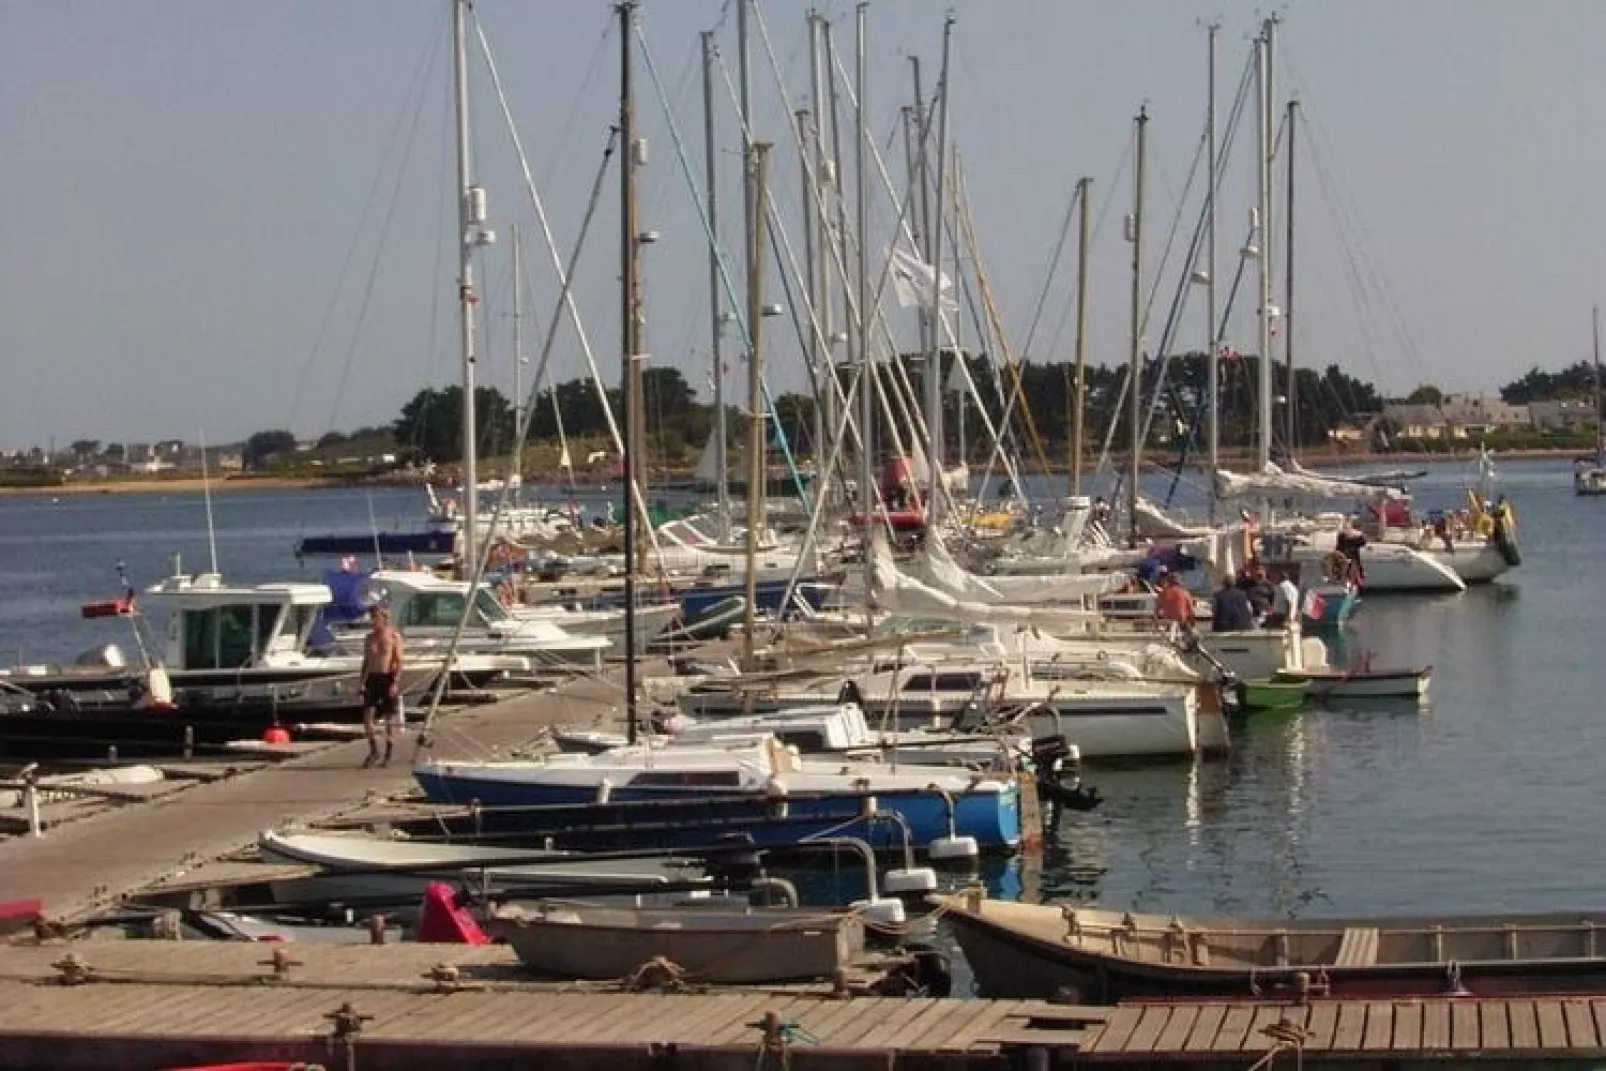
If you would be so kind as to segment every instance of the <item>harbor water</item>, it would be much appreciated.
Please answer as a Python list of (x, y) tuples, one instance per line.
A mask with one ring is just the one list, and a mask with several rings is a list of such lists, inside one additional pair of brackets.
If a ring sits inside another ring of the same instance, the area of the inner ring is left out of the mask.
[[(1603, 904), (1606, 869), (1590, 830), (1606, 808), (1599, 756), (1606, 729), (1598, 550), (1606, 500), (1575, 498), (1567, 460), (1501, 462), (1498, 488), (1516, 504), (1524, 564), (1500, 582), (1457, 595), (1368, 597), (1345, 632), (1331, 640), (1335, 662), (1371, 657), (1374, 667), (1433, 665), (1433, 700), (1427, 709), (1379, 702), (1256, 717), (1237, 729), (1230, 759), (1086, 772), (1105, 798), (1098, 811), (1062, 815), (1049, 833), (1041, 873), (1024, 881), (1046, 898), (1092, 900), (1144, 910), (1220, 914), (1308, 915), (1559, 910)], [(169, 574), (176, 553), (188, 572), (211, 567), (206, 510), (201, 494), (141, 493), (0, 498), (0, 656), (8, 662), (66, 659), (100, 642), (130, 643), (122, 622), (79, 620), (79, 604), (116, 595), (118, 562), (138, 588)], [(301, 536), (399, 527), (421, 517), (421, 491), (389, 489), (217, 493), (212, 508), (218, 567), (232, 581), (317, 580), (330, 561), (297, 561), (293, 545)], [(1415, 488), (1419, 507), (1454, 507), (1463, 502), (1466, 465), (1436, 465)]]

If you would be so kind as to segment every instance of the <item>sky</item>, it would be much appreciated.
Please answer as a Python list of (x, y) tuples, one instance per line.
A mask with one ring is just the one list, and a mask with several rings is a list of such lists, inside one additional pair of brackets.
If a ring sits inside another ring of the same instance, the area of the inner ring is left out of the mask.
[[(171, 438), (228, 442), (271, 427), (307, 437), (390, 421), (419, 388), (459, 382), (450, 97), (450, 15), (447, 0), (56, 0), (0, 5), (0, 447)], [(1590, 356), (1590, 308), (1606, 290), (1603, 122), (1606, 5), (1580, 0), (1512, 4), (1488, 0), (1295, 0), (1278, 8), (1277, 102), (1297, 96), (1295, 351), (1300, 364), (1334, 364), (1401, 395), (1424, 381), (1452, 390), (1492, 390), (1534, 366), (1559, 368)], [(1052, 277), (1048, 270), (1077, 178), (1094, 179), (1089, 360), (1114, 364), (1127, 356), (1131, 257), (1120, 222), (1132, 208), (1133, 115), (1149, 110), (1144, 287), (1156, 289), (1151, 345), (1182, 273), (1181, 253), (1161, 256), (1173, 225), (1185, 241), (1200, 214), (1198, 188), (1182, 193), (1205, 126), (1207, 22), (1219, 22), (1217, 86), (1223, 125), (1265, 6), (1233, 0), (955, 0), (949, 101), (952, 140), (961, 162), (981, 260), (1017, 353), (1031, 361), (1069, 358), (1074, 240)], [(723, 65), (715, 77), (722, 244), (740, 280), (740, 135), (730, 94), (737, 58), (733, 0), (645, 0), (636, 102), (650, 156), (639, 177), (642, 226), (661, 236), (644, 255), (648, 347), (653, 365), (678, 367), (706, 396), (710, 344), (705, 230), (695, 207), (703, 183), (699, 32), (714, 29)], [(478, 0), (476, 8), (559, 250), (575, 247), (618, 99), (619, 38), (604, 0)], [(529, 282), (524, 352), (538, 358), (559, 288), (477, 41), (470, 64), (475, 166), (498, 240), (481, 256), (480, 382), (511, 389), (510, 227), (523, 230)], [(806, 2), (759, 0), (751, 39), (755, 136), (774, 142), (773, 187), (791, 242), (799, 246), (799, 170), (787, 108), (807, 106)], [(928, 95), (937, 81), (946, 6), (921, 0), (874, 0), (868, 5), (869, 127), (902, 184), (898, 109), (912, 98), (909, 56), (921, 56)], [(618, 377), (618, 188), (610, 170), (580, 255), (572, 291), (603, 376)], [(1254, 128), (1240, 129), (1221, 180), (1218, 278), (1230, 280), (1253, 202)], [(799, 346), (785, 318), (769, 321), (768, 368), (777, 391), (804, 384)], [(586, 373), (581, 347), (567, 322), (555, 336), (550, 372), (560, 380)], [(848, 72), (852, 73), (854, 5), (820, 0)], [(1173, 350), (1203, 347), (1202, 300), (1190, 299)], [(884, 250), (896, 210), (875, 190), (871, 249)], [(1229, 343), (1253, 351), (1252, 298), (1229, 320)], [(782, 274), (771, 265), (766, 284), (778, 302)], [(696, 188), (677, 159), (678, 131)]]

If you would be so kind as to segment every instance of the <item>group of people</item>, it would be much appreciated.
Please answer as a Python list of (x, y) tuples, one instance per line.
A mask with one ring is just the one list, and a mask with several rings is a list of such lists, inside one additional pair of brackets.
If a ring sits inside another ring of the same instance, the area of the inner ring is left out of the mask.
[[(1213, 596), (1211, 610), (1211, 632), (1245, 631), (1260, 628), (1284, 628), (1299, 615), (1300, 590), (1288, 571), (1280, 568), (1270, 571), (1260, 561), (1253, 561), (1236, 575), (1226, 574), (1220, 587)], [(1192, 594), (1185, 588), (1174, 571), (1162, 575), (1156, 603), (1156, 618), (1190, 629), (1195, 623), (1195, 608)]]

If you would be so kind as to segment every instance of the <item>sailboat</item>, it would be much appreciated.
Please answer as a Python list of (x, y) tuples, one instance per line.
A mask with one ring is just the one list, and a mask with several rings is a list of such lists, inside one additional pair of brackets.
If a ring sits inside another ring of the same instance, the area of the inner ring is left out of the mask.
[(1592, 311), (1593, 327), (1594, 395), (1594, 408), (1596, 431), (1596, 444), (1593, 458), (1580, 458), (1574, 461), (1574, 487), (1576, 495), (1589, 496), (1606, 495), (1606, 433), (1602, 420), (1602, 368), (1600, 354), (1599, 321), (1599, 310), (1597, 305)]

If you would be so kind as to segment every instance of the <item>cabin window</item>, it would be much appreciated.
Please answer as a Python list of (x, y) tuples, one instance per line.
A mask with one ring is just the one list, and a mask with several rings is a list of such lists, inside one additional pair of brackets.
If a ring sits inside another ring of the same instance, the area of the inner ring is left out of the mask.
[(777, 731), (774, 735), (784, 743), (797, 746), (801, 752), (814, 752), (827, 750), (827, 742), (823, 733), (811, 730), (805, 731)]
[(738, 787), (740, 783), (738, 770), (648, 770), (638, 774), (629, 781), (630, 787)]
[(506, 620), (509, 616), (506, 610), (489, 590), (480, 589), (475, 592), (474, 606), (478, 614), (487, 625), (495, 625)]
[(939, 673), (934, 675), (930, 674), (921, 674), (911, 675), (901, 689), (906, 692), (927, 691), (962, 692), (968, 694), (976, 691), (980, 684), (980, 675), (969, 673)]
[(455, 628), (463, 610), (463, 596), (453, 593), (429, 593), (415, 595), (407, 600), (402, 616), (401, 627), (438, 628), (444, 627)]
[(258, 604), (256, 608), (256, 637), (254, 650), (258, 652), (264, 652), (269, 648), (270, 642), (276, 630), (281, 611), (281, 607), (275, 604)]
[(184, 665), (191, 669), (216, 669), (216, 651), (217, 619), (214, 611), (198, 611), (187, 611), (183, 615), (183, 641)]
[(222, 606), (202, 611), (189, 611), (184, 616), (184, 651), (186, 668), (194, 669), (230, 669), (244, 667), (252, 662), (255, 651), (255, 606), (248, 604)]

